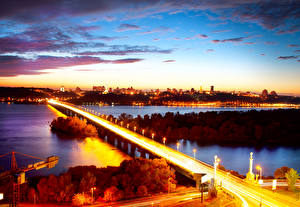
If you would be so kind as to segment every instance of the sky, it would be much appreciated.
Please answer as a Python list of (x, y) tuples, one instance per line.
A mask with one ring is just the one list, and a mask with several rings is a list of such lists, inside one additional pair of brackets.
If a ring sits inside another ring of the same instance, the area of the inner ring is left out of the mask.
[(208, 90), (212, 84), (219, 91), (249, 91), (260, 92), (264, 89), (274, 90), (278, 93), (300, 95), (300, 0), (183, 0), (81, 0), (45, 0), (41, 1), (31, 0), (0, 0), (0, 86), (48, 87), (55, 88), (62, 86), (71, 89), (78, 87), (85, 89), (91, 89), (93, 85), (103, 85), (107, 87), (131, 87), (142, 89), (191, 88)]

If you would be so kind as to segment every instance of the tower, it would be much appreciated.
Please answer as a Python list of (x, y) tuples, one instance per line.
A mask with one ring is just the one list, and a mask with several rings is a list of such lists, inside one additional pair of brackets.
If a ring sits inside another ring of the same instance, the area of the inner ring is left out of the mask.
[(253, 152), (250, 152), (249, 165), (249, 171), (246, 176), (246, 181), (250, 182), (251, 183), (255, 182), (255, 176), (253, 172)]

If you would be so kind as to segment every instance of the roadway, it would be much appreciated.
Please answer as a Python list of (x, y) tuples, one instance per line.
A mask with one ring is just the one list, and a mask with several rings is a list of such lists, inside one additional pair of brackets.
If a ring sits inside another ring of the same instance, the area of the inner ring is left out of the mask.
[[(151, 139), (134, 132), (126, 128), (120, 126), (98, 116), (72, 105), (53, 100), (49, 100), (49, 104), (60, 106), (66, 108), (79, 114), (90, 120), (95, 122), (115, 133), (147, 150), (160, 157), (164, 158), (169, 162), (191, 173), (205, 173), (210, 177), (214, 177), (214, 170), (213, 166), (198, 160), (166, 146)], [(278, 207), (289, 206), (293, 207), (299, 206), (292, 202), (289, 196), (274, 196), (274, 193), (268, 190), (260, 188), (261, 187), (249, 183), (224, 171), (217, 170), (217, 181), (222, 183), (222, 187), (233, 194), (241, 200), (242, 206), (246, 207), (251, 206), (261, 206)]]

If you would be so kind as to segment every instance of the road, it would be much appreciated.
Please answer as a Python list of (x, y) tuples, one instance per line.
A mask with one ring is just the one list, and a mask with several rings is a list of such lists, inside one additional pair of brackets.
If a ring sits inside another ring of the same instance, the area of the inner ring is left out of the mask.
[(183, 203), (189, 201), (193, 199), (200, 199), (201, 197), (201, 193), (200, 193), (196, 191), (191, 191), (189, 192), (184, 192), (167, 194), (159, 195), (151, 197), (147, 197), (138, 199), (128, 200), (109, 203), (103, 203), (94, 205), (92, 206), (99, 207), (117, 206), (120, 207), (148, 207), (167, 206), (171, 206), (176, 204)]
[[(72, 105), (53, 100), (49, 100), (48, 103), (66, 108), (75, 112), (95, 122), (121, 136), (125, 139), (127, 139), (132, 142), (160, 157), (164, 158), (171, 163), (192, 173), (204, 173), (211, 177), (214, 177), (214, 170), (213, 166), (198, 160), (166, 146), (151, 139), (134, 132), (126, 128), (122, 127), (96, 115), (84, 110), (92, 111), (89, 109), (82, 109)], [(274, 196), (273, 192), (248, 183), (243, 180), (232, 175), (224, 171), (218, 170), (217, 173), (217, 181), (222, 181), (222, 187), (233, 194), (240, 199), (243, 207), (254, 206), (260, 206), (260, 205), (272, 207), (282, 207), (289, 206), (293, 207), (299, 206), (292, 202), (288, 196)]]

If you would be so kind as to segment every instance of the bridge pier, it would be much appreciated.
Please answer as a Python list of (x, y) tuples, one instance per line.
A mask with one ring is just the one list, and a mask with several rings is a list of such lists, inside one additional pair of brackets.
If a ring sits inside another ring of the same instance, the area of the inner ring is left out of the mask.
[(131, 144), (130, 151), (130, 155), (131, 157), (135, 157), (136, 145), (132, 143)]
[(121, 150), (122, 148), (122, 142), (120, 138), (118, 138), (120, 137), (116, 138), (117, 142), (117, 148)]
[(123, 151), (128, 154), (128, 142), (125, 141), (123, 144)]
[(141, 159), (142, 158), (146, 158), (146, 154), (145, 150), (141, 149), (139, 149)]

